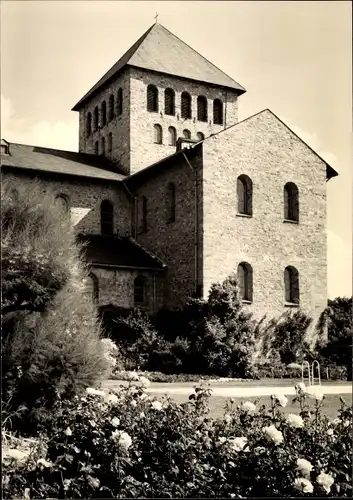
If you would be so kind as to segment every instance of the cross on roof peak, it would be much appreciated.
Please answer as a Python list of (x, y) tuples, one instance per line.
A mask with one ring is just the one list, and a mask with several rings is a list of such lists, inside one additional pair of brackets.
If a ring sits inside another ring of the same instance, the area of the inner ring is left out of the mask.
[(155, 18), (155, 23), (156, 25), (158, 21), (158, 17), (159, 15), (157, 12), (154, 18)]

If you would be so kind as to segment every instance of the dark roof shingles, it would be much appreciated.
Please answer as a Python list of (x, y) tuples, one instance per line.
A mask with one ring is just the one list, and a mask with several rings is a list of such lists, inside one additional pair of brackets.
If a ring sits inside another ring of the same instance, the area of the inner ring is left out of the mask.
[(85, 259), (93, 265), (104, 265), (120, 267), (149, 268), (159, 270), (164, 269), (165, 265), (160, 259), (146, 250), (131, 238), (125, 237), (119, 237), (112, 235), (85, 235), (81, 234), (77, 236), (78, 241), (84, 244), (84, 251)]
[(106, 159), (99, 156), (82, 153), (73, 152), (28, 145), (10, 143), (9, 148), (10, 154), (1, 155), (1, 165), (5, 167), (18, 168), (37, 171), (78, 176), (106, 180), (118, 181), (127, 177)]
[(157, 23), (150, 27), (146, 32), (113, 66), (85, 95), (72, 109), (77, 111), (86, 100), (98, 89), (112, 78), (116, 74), (126, 66), (131, 66), (159, 72), (229, 88), (236, 90), (240, 94), (246, 91), (242, 86), (172, 33), (163, 26)]

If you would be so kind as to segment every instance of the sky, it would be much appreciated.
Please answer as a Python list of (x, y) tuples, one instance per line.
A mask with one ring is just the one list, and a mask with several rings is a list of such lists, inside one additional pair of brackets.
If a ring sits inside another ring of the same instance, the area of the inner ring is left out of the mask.
[(352, 9), (350, 1), (204, 1), (198, 2), (178, 1), (143, 2), (133, 1), (19, 1), (1, 0), (1, 137), (14, 142), (78, 151), (78, 113), (70, 110), (79, 100), (118, 59), (154, 22), (157, 13), (159, 22), (246, 88), (247, 92), (239, 98), (239, 121), (268, 107), (329, 163), (340, 175), (327, 183), (328, 209), (327, 213), (328, 259), (328, 293), (330, 298), (352, 295), (352, 28)]

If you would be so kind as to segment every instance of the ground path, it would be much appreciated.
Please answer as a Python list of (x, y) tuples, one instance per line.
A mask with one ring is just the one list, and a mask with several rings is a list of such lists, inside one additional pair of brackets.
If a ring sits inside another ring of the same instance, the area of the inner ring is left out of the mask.
[[(279, 383), (277, 380), (255, 381), (238, 381), (221, 383), (214, 380), (210, 385), (213, 396), (225, 397), (230, 398), (234, 397), (269, 396), (273, 394), (294, 395), (296, 391), (294, 386), (299, 380), (282, 380)], [(195, 382), (187, 382), (185, 383), (153, 383), (147, 388), (147, 392), (164, 395), (162, 394), (188, 395), (192, 393), (194, 386), (199, 384)], [(324, 394), (352, 394), (352, 382), (323, 382), (321, 386)], [(107, 389), (116, 389), (121, 385), (126, 385), (129, 383), (115, 380), (105, 380), (102, 386)]]

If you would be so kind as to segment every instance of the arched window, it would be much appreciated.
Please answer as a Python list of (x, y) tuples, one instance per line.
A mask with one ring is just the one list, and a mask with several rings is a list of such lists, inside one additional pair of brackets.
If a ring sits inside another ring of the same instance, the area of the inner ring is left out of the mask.
[(168, 115), (175, 115), (175, 93), (173, 89), (169, 88), (165, 90), (165, 114)]
[(240, 175), (237, 180), (237, 186), (238, 208), (238, 213), (241, 214), (252, 215), (252, 182), (249, 177), (245, 175)]
[(175, 146), (176, 144), (176, 129), (173, 127), (169, 127), (168, 130), (168, 142), (169, 146)]
[(299, 194), (298, 187), (294, 183), (288, 182), (284, 187), (284, 219), (299, 222)]
[(102, 117), (101, 118), (102, 122), (102, 126), (105, 126), (107, 121), (106, 104), (106, 103), (105, 99), (102, 103), (101, 108), (101, 113)]
[(147, 110), (151, 112), (158, 112), (158, 90), (156, 86), (152, 85), (148, 85), (147, 90)]
[(114, 117), (114, 95), (110, 95), (109, 100), (109, 121), (111, 121)]
[(99, 291), (99, 287), (98, 278), (92, 273), (90, 273), (85, 279), (85, 288), (84, 293), (87, 293), (95, 304), (98, 302)]
[(197, 99), (197, 119), (200, 121), (207, 122), (208, 118), (207, 111), (207, 99), (203, 96), (199, 96)]
[(55, 204), (63, 214), (67, 215), (69, 211), (69, 201), (68, 197), (64, 194), (60, 194), (55, 197)]
[(112, 203), (108, 200), (103, 200), (101, 204), (101, 233), (104, 234), (113, 234), (114, 230), (114, 208)]
[(189, 93), (185, 92), (184, 91), (181, 95), (181, 118), (188, 119), (192, 118), (191, 109), (191, 97)]
[(98, 155), (99, 153), (99, 144), (97, 140), (95, 143), (95, 154)]
[(251, 265), (245, 262), (243, 262), (238, 265), (237, 274), (237, 279), (239, 290), (240, 295), (240, 299), (244, 301), (253, 301), (253, 274)]
[(142, 276), (137, 276), (134, 281), (134, 305), (135, 307), (139, 307), (145, 305), (146, 301), (146, 281), (144, 277)]
[(293, 266), (289, 266), (285, 268), (284, 275), (285, 297), (285, 301), (288, 303), (299, 304), (299, 274), (297, 269)]
[(97, 105), (94, 110), (94, 129), (97, 130), (98, 130), (99, 126), (99, 111)]
[(101, 139), (101, 155), (105, 155), (105, 139), (103, 136)]
[(213, 102), (213, 118), (214, 124), (223, 124), (223, 104), (221, 100), (217, 99), (216, 98)]
[(123, 93), (122, 88), (120, 88), (118, 89), (117, 98), (117, 114), (118, 116), (122, 114), (123, 110)]
[(110, 154), (112, 151), (112, 135), (111, 131), (108, 135), (108, 142), (107, 149)]
[(159, 124), (155, 124), (154, 127), (154, 143), (158, 144), (162, 144), (163, 138), (162, 128)]
[(147, 231), (147, 198), (144, 196), (142, 196), (140, 200), (141, 209), (140, 214), (141, 214), (140, 225), (140, 232), (142, 233)]
[(169, 183), (167, 186), (167, 222), (170, 223), (175, 221), (176, 203), (176, 192), (174, 183)]
[(185, 139), (191, 139), (191, 133), (188, 129), (184, 129), (186, 130), (183, 130), (183, 135)]
[(205, 139), (205, 137), (203, 133), (202, 132), (198, 132), (197, 135), (197, 139), (200, 141)]
[(90, 136), (92, 131), (92, 115), (90, 111), (87, 115), (86, 122), (86, 132), (87, 136)]

